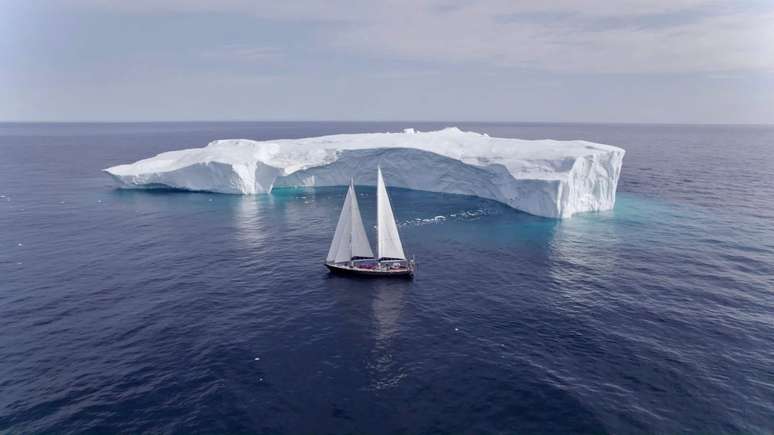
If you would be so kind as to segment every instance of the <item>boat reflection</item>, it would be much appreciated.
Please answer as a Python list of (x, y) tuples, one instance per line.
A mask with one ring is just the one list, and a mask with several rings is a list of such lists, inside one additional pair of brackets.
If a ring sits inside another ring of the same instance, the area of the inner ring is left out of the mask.
[(392, 388), (398, 385), (407, 375), (405, 367), (395, 360), (395, 348), (401, 335), (402, 329), (406, 327), (401, 321), (401, 315), (405, 306), (404, 296), (411, 283), (383, 280), (379, 280), (374, 286), (372, 309), (375, 321), (375, 329), (374, 342), (368, 367), (371, 374), (370, 386), (375, 390), (382, 390)]

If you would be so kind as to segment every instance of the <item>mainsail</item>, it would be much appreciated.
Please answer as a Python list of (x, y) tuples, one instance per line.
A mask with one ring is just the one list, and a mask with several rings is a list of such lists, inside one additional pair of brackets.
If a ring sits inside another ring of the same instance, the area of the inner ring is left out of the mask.
[(327, 261), (336, 263), (349, 261), (354, 257), (373, 257), (373, 253), (370, 246), (365, 230), (360, 213), (356, 195), (352, 181), (351, 181), (339, 219), (331, 246), (327, 257)]
[(378, 221), (377, 225), (378, 239), (378, 258), (405, 259), (405, 256), (400, 239), (397, 227), (381, 171), (378, 167), (377, 192), (377, 217)]

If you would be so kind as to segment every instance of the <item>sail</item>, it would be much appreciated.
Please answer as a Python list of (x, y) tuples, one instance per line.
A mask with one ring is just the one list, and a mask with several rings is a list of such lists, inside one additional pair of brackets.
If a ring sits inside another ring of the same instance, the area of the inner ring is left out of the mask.
[(344, 262), (349, 261), (354, 257), (374, 257), (368, 240), (362, 220), (353, 183), (350, 183), (334, 236), (327, 258), (327, 262)]
[(350, 191), (347, 195), (352, 194), (352, 205), (351, 203), (352, 217), (351, 244), (351, 257), (374, 257), (364, 226), (360, 211), (356, 193), (354, 189), (353, 181), (350, 185)]
[(378, 221), (377, 225), (378, 239), (378, 258), (384, 258), (405, 259), (405, 256), (400, 239), (397, 227), (381, 171), (378, 167), (377, 194), (377, 217)]

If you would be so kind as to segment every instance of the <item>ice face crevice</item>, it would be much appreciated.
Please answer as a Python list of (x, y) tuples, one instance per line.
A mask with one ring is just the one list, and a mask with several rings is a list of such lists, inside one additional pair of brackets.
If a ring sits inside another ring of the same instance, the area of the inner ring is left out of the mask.
[(346, 134), (300, 139), (257, 141), (243, 139), (215, 141), (203, 148), (171, 151), (130, 164), (115, 166), (104, 170), (123, 188), (166, 188), (236, 194), (269, 193), (273, 188), (296, 187), (346, 186), (353, 175), (357, 184), (376, 185), (376, 166), (380, 165), (390, 186), (429, 191), (471, 195), (494, 200), (534, 215), (563, 219), (579, 212), (607, 210), (613, 208), (625, 150), (621, 148), (584, 141), (528, 140), (494, 138), (487, 135), (448, 128), (440, 131), (420, 132), (408, 129), (401, 133)]

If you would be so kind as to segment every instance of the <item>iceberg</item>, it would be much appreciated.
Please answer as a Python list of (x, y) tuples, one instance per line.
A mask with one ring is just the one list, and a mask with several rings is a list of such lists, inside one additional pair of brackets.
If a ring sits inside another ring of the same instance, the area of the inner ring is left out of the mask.
[(426, 191), (470, 195), (495, 200), (530, 214), (553, 218), (566, 218), (580, 212), (607, 210), (613, 208), (625, 150), (618, 147), (585, 141), (527, 140), (493, 137), (452, 127), (427, 133), (408, 128), (401, 133), (343, 134), (310, 138), (258, 141), (243, 139), (216, 140), (201, 148), (165, 152), (134, 163), (114, 166), (104, 170), (123, 188), (166, 188), (234, 194), (250, 194), (269, 193), (274, 189), (290, 187), (347, 186), (352, 176), (359, 185), (376, 185), (375, 167), (379, 165), (391, 186)]

